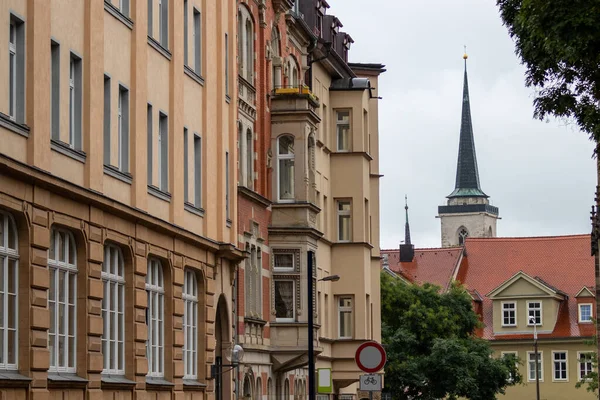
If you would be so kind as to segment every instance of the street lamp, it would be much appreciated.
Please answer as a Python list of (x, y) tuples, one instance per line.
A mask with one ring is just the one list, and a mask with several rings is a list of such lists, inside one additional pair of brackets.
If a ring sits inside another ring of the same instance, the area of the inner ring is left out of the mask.
[[(215, 385), (216, 391), (215, 398), (218, 400), (222, 400), (222, 375), (225, 373), (237, 368), (242, 361), (244, 357), (244, 350), (238, 343), (232, 347), (231, 352), (226, 352), (226, 360), (232, 364), (222, 364), (222, 357), (216, 357), (215, 364), (211, 364), (211, 379), (215, 379)], [(223, 367), (231, 367), (228, 369), (223, 372)]]
[(536, 384), (536, 400), (540, 400), (539, 379), (539, 360), (538, 345), (537, 326), (536, 319), (535, 317), (531, 317), (530, 316), (529, 321), (533, 326), (534, 332), (534, 350), (535, 362)]
[[(314, 252), (309, 250), (307, 253), (308, 257), (307, 267), (308, 287), (308, 298), (307, 302), (308, 308), (308, 386), (309, 384), (308, 400), (316, 400), (316, 389), (315, 378), (316, 374), (315, 370), (314, 349), (314, 314), (313, 309), (314, 305), (313, 294), (314, 291), (313, 286), (313, 274)], [(321, 281), (328, 281), (335, 282), (340, 279), (339, 275), (331, 275), (318, 280)]]

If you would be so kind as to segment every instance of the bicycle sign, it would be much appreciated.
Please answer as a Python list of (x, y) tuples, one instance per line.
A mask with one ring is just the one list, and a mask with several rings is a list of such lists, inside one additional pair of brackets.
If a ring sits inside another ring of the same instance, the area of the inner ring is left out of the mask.
[(382, 391), (382, 374), (365, 374), (360, 376), (360, 390), (365, 391)]

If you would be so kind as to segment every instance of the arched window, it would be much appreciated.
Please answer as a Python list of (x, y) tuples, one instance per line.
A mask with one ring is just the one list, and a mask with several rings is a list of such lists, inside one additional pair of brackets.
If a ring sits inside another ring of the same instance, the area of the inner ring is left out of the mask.
[(246, 57), (246, 78), (249, 82), (253, 83), (253, 71), (254, 53), (253, 48), (254, 34), (253, 29), (252, 22), (249, 17), (246, 21), (246, 43), (245, 47)]
[(252, 398), (252, 384), (250, 378), (250, 376), (246, 375), (244, 379), (243, 390), (243, 399), (246, 399), (251, 400)]
[(284, 398), (285, 400), (289, 400), (290, 396), (290, 386), (289, 381), (286, 377), (286, 379), (284, 383)]
[(50, 354), (50, 372), (76, 372), (76, 320), (77, 278), (76, 251), (75, 240), (71, 232), (60, 229), (53, 229), (51, 233), (48, 264), (50, 275), (50, 285), (48, 295), (48, 303), (50, 314), (50, 327), (48, 337), (48, 343)]
[(282, 80), (281, 72), (282, 74), (282, 62), (280, 58), (280, 38), (278, 29), (275, 27), (272, 32), (271, 44), (272, 58), (272, 71), (273, 87), (274, 89), (282, 87), (281, 78)]
[(462, 226), (459, 230), (458, 235), (458, 239), (459, 245), (464, 245), (465, 239), (469, 236), (469, 232), (463, 227)]
[(8, 214), (0, 212), (0, 301), (5, 307), (0, 315), (0, 333), (2, 340), (0, 340), (0, 369), (17, 369), (17, 351), (18, 347), (17, 334), (18, 308), (17, 305), (17, 296), (18, 280), (17, 276), (19, 255), (18, 252), (18, 241), (16, 225), (12, 217)]
[(290, 80), (289, 85), (292, 87), (297, 88), (300, 86), (299, 77), (299, 66), (295, 58), (291, 56), (289, 58), (289, 78)]
[(272, 399), (273, 393), (273, 383), (272, 378), (268, 378), (267, 385), (267, 399)]
[(245, 170), (247, 164), (245, 161), (246, 152), (244, 151), (244, 147), (246, 143), (244, 139), (243, 125), (241, 121), (238, 124), (238, 151), (239, 155), (238, 166), (238, 184), (244, 186), (245, 181), (246, 177)]
[(148, 298), (148, 306), (147, 310), (146, 321), (148, 328), (148, 338), (146, 344), (146, 351), (148, 363), (148, 376), (157, 377), (164, 377), (164, 371), (164, 283), (162, 266), (160, 261), (155, 258), (149, 258), (145, 286)]
[(243, 55), (244, 45), (244, 17), (242, 11), (242, 6), (238, 10), (238, 34), (237, 38), (238, 48), (238, 73), (243, 76), (244, 66), (244, 59)]
[(261, 400), (263, 391), (261, 378), (259, 377), (258, 376), (256, 383), (254, 400)]
[(289, 201), (294, 199), (294, 138), (289, 135), (283, 135), (278, 140), (277, 152), (278, 162), (278, 199), (280, 200)]
[(183, 352), (184, 364), (184, 379), (196, 380), (198, 377), (198, 284), (196, 275), (193, 271), (189, 269), (185, 271), (182, 297), (184, 301), (184, 313), (183, 320), (184, 342)]
[(246, 169), (247, 173), (246, 186), (251, 189), (253, 188), (254, 175), (253, 172), (254, 162), (253, 135), (251, 130), (247, 128), (246, 137), (246, 165), (247, 163)]
[(488, 237), (493, 237), (493, 233), (491, 225), (488, 229)]
[(124, 261), (122, 252), (119, 247), (112, 245), (106, 245), (105, 250), (101, 276), (104, 288), (104, 293), (102, 303), (103, 330), (102, 343), (102, 347), (104, 363), (103, 374), (123, 375), (125, 373), (124, 358), (124, 336), (125, 324), (124, 320), (125, 302), (124, 296), (125, 292)]

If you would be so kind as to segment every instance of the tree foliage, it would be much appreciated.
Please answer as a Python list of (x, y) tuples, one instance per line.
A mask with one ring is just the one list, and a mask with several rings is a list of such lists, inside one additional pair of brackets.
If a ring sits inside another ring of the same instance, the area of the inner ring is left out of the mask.
[(515, 43), (516, 53), (526, 67), (525, 86), (537, 88), (537, 92), (534, 101), (534, 117), (543, 119), (550, 115), (575, 121), (581, 130), (589, 134), (590, 138), (599, 143), (600, 136), (600, 0), (497, 0), (501, 17)]
[(385, 382), (394, 399), (433, 399), (462, 397), (473, 400), (494, 400), (497, 394), (504, 393), (505, 387), (522, 382), (516, 366), (517, 361), (514, 357), (506, 358), (494, 358), (488, 342), (475, 336), (474, 331), (479, 325), (478, 317), (472, 309), (471, 298), (462, 286), (454, 285), (445, 293), (440, 293), (440, 288), (429, 284), (421, 286), (404, 284), (382, 272), (381, 280), (382, 314), (382, 331), (388, 359), (385, 369)]
[[(580, 380), (576, 382), (576, 388), (580, 388), (584, 387), (587, 391), (598, 395), (598, 391), (599, 387), (598, 382), (598, 354), (594, 352), (587, 353), (592, 364), (592, 371), (587, 374)], [(598, 347), (598, 338), (595, 334), (593, 338), (585, 343), (596, 348)]]

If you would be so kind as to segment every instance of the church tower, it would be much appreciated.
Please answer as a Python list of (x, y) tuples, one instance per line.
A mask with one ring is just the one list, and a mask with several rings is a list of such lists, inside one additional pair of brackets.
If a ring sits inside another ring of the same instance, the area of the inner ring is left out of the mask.
[(455, 188), (453, 192), (447, 196), (447, 205), (439, 206), (438, 212), (441, 223), (441, 237), (442, 247), (448, 247), (462, 245), (467, 236), (476, 237), (496, 237), (496, 224), (499, 217), (499, 212), (498, 208), (489, 204), (489, 197), (481, 190), (480, 186), (471, 117), (467, 73), (467, 53), (463, 57), (465, 62), (461, 125), (460, 132), (459, 147)]

